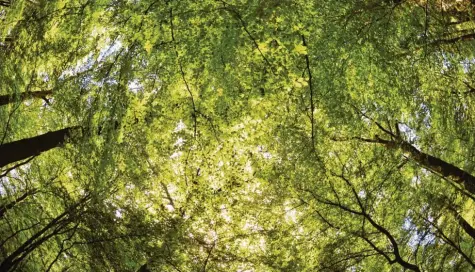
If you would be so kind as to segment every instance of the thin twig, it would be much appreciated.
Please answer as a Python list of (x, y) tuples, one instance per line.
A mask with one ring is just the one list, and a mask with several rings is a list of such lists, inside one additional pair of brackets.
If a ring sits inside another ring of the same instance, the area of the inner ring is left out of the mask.
[(235, 10), (236, 9), (229, 8), (226, 2), (222, 0), (218, 0), (223, 4), (223, 9), (235, 15), (235, 16), (241, 24), (241, 25), (248, 36), (253, 43), (255, 47), (266, 63), (270, 68), (271, 72), (275, 75), (274, 67), (268, 59), (263, 53), (260, 48), (256, 40), (250, 32), (248, 28), (246, 23), (240, 14), (240, 13)]
[(32, 156), (26, 160), (11, 167), (7, 169), (6, 169), (4, 173), (0, 175), (0, 179), (4, 177), (11, 171), (17, 168), (18, 167), (19, 167), (28, 163), (36, 157), (38, 155), (33, 155), (35, 156)]
[(169, 12), (170, 16), (170, 24), (172, 41), (173, 41), (177, 58), (177, 62), (178, 62), (181, 75), (182, 78), (185, 84), (187, 92), (189, 93), (192, 104), (193, 112), (192, 116), (194, 123), (194, 138), (196, 138), (197, 134), (197, 112), (195, 103), (193, 95), (191, 91), (188, 83), (186, 79), (186, 77), (179, 55), (177, 48), (176, 43), (174, 32), (173, 17), (173, 11), (171, 7)]
[[(314, 114), (315, 107), (314, 100), (313, 79), (310, 67), (310, 62), (308, 54), (305, 54), (306, 66), (306, 68), (308, 72), (309, 78), (308, 82), (310, 91), (310, 106), (311, 114), (310, 112), (311, 126), (311, 131), (312, 149), (315, 149), (315, 130), (314, 125), (315, 127)], [(307, 43), (304, 35), (303, 34), (301, 35), (303, 46), (307, 47)]]

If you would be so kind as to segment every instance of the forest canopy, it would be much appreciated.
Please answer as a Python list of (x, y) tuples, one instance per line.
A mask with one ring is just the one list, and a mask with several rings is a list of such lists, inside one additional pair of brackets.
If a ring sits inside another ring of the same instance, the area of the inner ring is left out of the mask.
[(469, 0), (22, 0), (2, 0), (0, 10), (0, 271), (240, 271), (475, 271), (475, 5)]

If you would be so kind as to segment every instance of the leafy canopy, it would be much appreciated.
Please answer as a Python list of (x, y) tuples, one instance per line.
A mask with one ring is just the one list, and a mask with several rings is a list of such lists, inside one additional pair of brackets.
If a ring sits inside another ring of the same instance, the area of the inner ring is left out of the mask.
[(178, 1), (136, 0), (0, 0), (0, 167), (0, 271), (454, 271), (474, 270), (475, 209), (474, 64), (475, 35), (474, 8), (470, 1), (396, 0), (375, 1), (229, 0)]

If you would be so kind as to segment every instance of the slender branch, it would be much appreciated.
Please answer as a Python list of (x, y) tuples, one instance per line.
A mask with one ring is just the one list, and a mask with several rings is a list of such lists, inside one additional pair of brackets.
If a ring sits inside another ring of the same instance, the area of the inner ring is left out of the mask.
[[(71, 221), (71, 214), (82, 206), (90, 199), (90, 195), (86, 195), (86, 196), (76, 203), (68, 208), (62, 213), (53, 219), (46, 225), (37, 232), (30, 237), (25, 241), (13, 252), (7, 256), (3, 260), (0, 264), (0, 271), (9, 271), (15, 268), (29, 253), (42, 244), (50, 238), (60, 233)], [(50, 234), (45, 234), (51, 230), (53, 231)]]
[(361, 238), (367, 242), (377, 253), (381, 255), (391, 264), (395, 263), (394, 262), (385, 252), (380, 249), (370, 240), (365, 236), (363, 235), (361, 235)]
[[(314, 100), (314, 96), (313, 79), (311, 70), (310, 66), (310, 62), (308, 54), (305, 54), (306, 68), (308, 72), (309, 78), (308, 82), (310, 91), (310, 107), (311, 113), (310, 111), (311, 127), (311, 131), (312, 149), (315, 149), (315, 130), (314, 125), (315, 127), (314, 115), (315, 107)], [(304, 35), (303, 34), (301, 35), (303, 46), (307, 47), (307, 43)]]
[(161, 185), (166, 195), (166, 197), (170, 204), (175, 210), (176, 208), (174, 202), (172, 198), (166, 185), (162, 182), (160, 182)]
[(39, 222), (37, 222), (32, 225), (18, 230), (14, 232), (9, 236), (3, 240), (0, 244), (0, 247), (3, 247), (8, 240), (14, 237), (20, 233), (21, 232), (29, 230), (35, 227), (41, 223)]
[(203, 267), (203, 272), (206, 272), (206, 268), (208, 264), (210, 258), (213, 250), (216, 245), (216, 240), (212, 245), (210, 249), (208, 250), (208, 254), (206, 259), (205, 260)]
[(26, 160), (11, 167), (7, 169), (0, 175), (0, 179), (4, 177), (10, 172), (15, 169), (28, 163), (35, 158), (36, 158), (37, 155), (33, 155), (35, 156), (32, 156)]
[(324, 204), (337, 207), (347, 212), (357, 215), (365, 217), (372, 226), (381, 233), (388, 239), (392, 246), (393, 254), (395, 258), (391, 263), (397, 262), (398, 263), (405, 268), (408, 269), (419, 272), (420, 270), (418, 266), (414, 264), (405, 261), (401, 256), (398, 244), (396, 240), (388, 230), (374, 221), (372, 217), (367, 213), (364, 210), (360, 212), (352, 209), (344, 205), (333, 202), (319, 197), (314, 194), (313, 195), (316, 201)]
[(257, 41), (250, 32), (248, 28), (246, 23), (242, 17), (239, 12), (232, 8), (228, 7), (228, 5), (225, 1), (221, 0), (219, 0), (223, 5), (223, 9), (235, 15), (235, 16), (241, 24), (241, 25), (248, 36), (259, 53), (266, 63), (270, 68), (271, 72), (275, 75), (274, 67), (268, 59), (263, 53), (260, 48), (257, 42)]
[(55, 263), (59, 260), (59, 258), (63, 252), (68, 250), (72, 248), (75, 244), (74, 243), (65, 249), (64, 245), (66, 241), (70, 241), (76, 232), (79, 226), (79, 223), (77, 223), (74, 227), (72, 232), (71, 233), (66, 239), (62, 240), (60, 245), (60, 249), (55, 258), (49, 265), (45, 272), (49, 272), (52, 268)]
[(21, 104), (22, 103), (16, 103), (15, 107), (14, 108), (9, 114), (8, 119), (6, 123), (2, 138), (0, 142), (0, 145), (4, 145), (3, 144), (6, 138), (10, 125), (10, 123), (12, 119), (13, 114), (18, 110)]
[(18, 203), (22, 201), (27, 198), (27, 197), (35, 194), (36, 192), (37, 194), (37, 190), (32, 190), (26, 192), (19, 197), (15, 199), (7, 204), (0, 206), (0, 219), (3, 218), (7, 210), (11, 209), (12, 208)]
[(317, 271), (342, 271), (340, 270), (332, 269), (334, 266), (347, 261), (354, 259), (358, 260), (359, 259), (363, 259), (369, 257), (380, 255), (381, 254), (377, 252), (375, 253), (371, 253), (365, 254), (365, 252), (369, 251), (373, 251), (371, 250), (367, 250), (363, 251), (354, 253), (347, 254), (349, 255), (346, 257), (333, 262), (328, 265), (322, 266), (320, 270)]
[(184, 71), (176, 44), (173, 21), (173, 10), (171, 7), (169, 11), (170, 21), (171, 35), (173, 43), (174, 43), (175, 51), (180, 71), (181, 76), (185, 84), (186, 89), (190, 96), (191, 101), (192, 105), (193, 111), (192, 117), (194, 122), (194, 138), (196, 138), (197, 134), (197, 111), (195, 103), (193, 94), (186, 79), (186, 76)]
[(443, 232), (441, 228), (436, 225), (433, 221), (437, 221), (435, 220), (429, 220), (426, 218), (421, 216), (424, 221), (428, 223), (437, 230), (436, 235), (440, 237), (448, 244), (456, 250), (472, 267), (473, 268), (475, 268), (475, 264), (468, 255), (464, 253), (461, 248), (460, 245), (458, 245)]

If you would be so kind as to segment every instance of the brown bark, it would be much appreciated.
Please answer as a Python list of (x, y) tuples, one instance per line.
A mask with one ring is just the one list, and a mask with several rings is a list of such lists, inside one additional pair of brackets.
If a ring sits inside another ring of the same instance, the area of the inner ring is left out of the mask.
[(455, 37), (451, 38), (443, 39), (436, 40), (431, 43), (433, 45), (453, 44), (454, 44), (460, 41), (473, 41), (475, 38), (475, 33), (467, 33), (469, 34), (462, 35)]
[(475, 229), (459, 214), (455, 214), (455, 216), (459, 224), (465, 232), (467, 234), (473, 238), (474, 240), (475, 238)]
[(448, 208), (455, 218), (458, 224), (464, 231), (467, 234), (473, 239), (475, 239), (475, 228), (472, 227), (469, 222), (464, 219), (463, 217), (452, 204), (448, 204)]
[(81, 127), (77, 126), (50, 132), (40, 135), (0, 145), (0, 168), (14, 162), (29, 158), (29, 157), (38, 155), (53, 148), (61, 146), (71, 137), (73, 133), (81, 130)]
[(48, 96), (52, 94), (52, 90), (45, 90), (45, 91), (25, 92), (21, 93), (17, 96), (13, 95), (1, 95), (0, 98), (0, 106), (8, 105), (9, 104), (18, 101), (22, 101), (33, 98), (44, 99)]
[(147, 267), (147, 263), (145, 263), (145, 264), (141, 266), (137, 272), (150, 272), (150, 271)]
[(39, 155), (44, 152), (54, 148), (62, 146), (75, 134), (81, 137), (93, 134), (98, 135), (104, 134), (104, 130), (107, 129), (117, 130), (120, 126), (119, 121), (109, 122), (110, 126), (99, 126), (96, 130), (92, 132), (80, 126), (74, 126), (32, 137), (0, 145), (0, 168), (9, 164)]
[(475, 176), (459, 168), (452, 164), (431, 155), (424, 153), (405, 141), (397, 141), (385, 140), (378, 137), (375, 139), (371, 139), (355, 138), (367, 142), (382, 144), (391, 149), (400, 149), (411, 159), (415, 161), (425, 168), (439, 174), (445, 178), (463, 186), (465, 190), (475, 195)]
[(475, 228), (473, 228), (469, 222), (465, 220), (462, 215), (458, 210), (456, 205), (454, 205), (452, 201), (448, 198), (447, 197), (435, 194), (429, 194), (431, 198), (437, 202), (443, 202), (447, 209), (454, 217), (459, 227), (463, 229), (465, 233), (471, 237), (473, 239), (475, 239)]
[(422, 165), (426, 168), (431, 170), (457, 183), (462, 185), (469, 193), (475, 194), (475, 177), (469, 173), (443, 160), (420, 151), (410, 144), (406, 142), (402, 142), (400, 146), (405, 152), (409, 154), (412, 159), (416, 161)]

